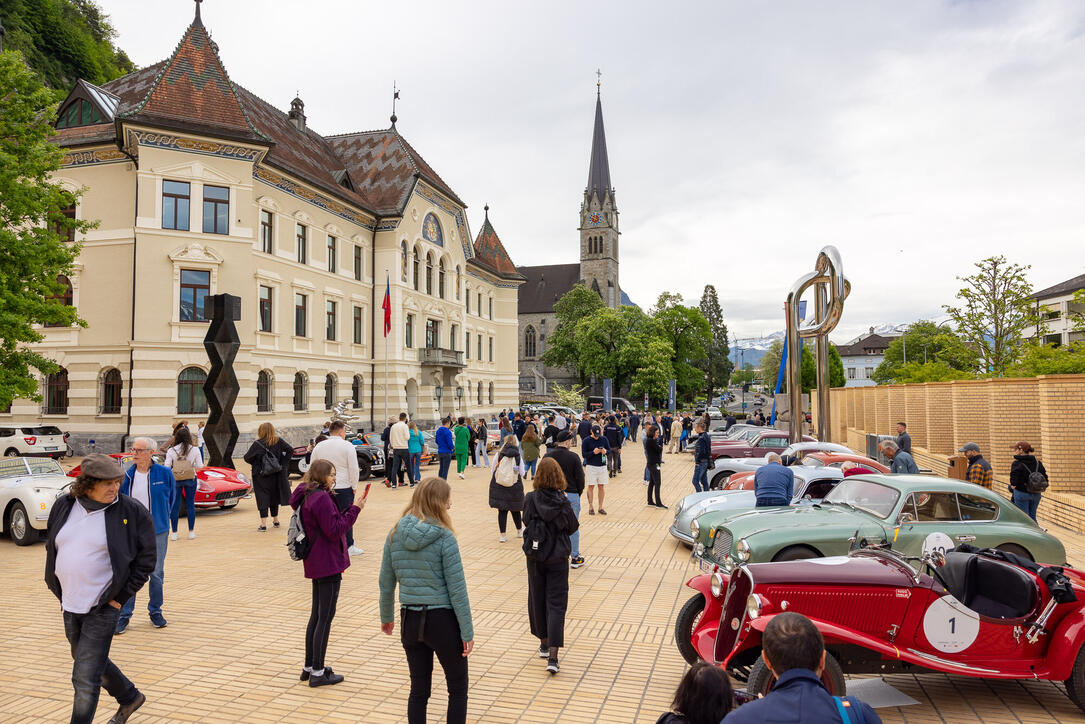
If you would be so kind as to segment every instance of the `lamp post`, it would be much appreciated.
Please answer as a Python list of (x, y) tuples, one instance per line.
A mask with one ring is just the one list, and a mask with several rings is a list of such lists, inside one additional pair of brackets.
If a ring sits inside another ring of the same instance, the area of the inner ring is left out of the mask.
[(457, 385), (455, 392), (457, 399), (457, 408), (462, 408), (462, 399), (464, 395), (464, 389), (462, 385)]
[(441, 402), (443, 394), (443, 387), (439, 384), (434, 386), (434, 396), (437, 402), (437, 406), (438, 418), (440, 418), (440, 410)]

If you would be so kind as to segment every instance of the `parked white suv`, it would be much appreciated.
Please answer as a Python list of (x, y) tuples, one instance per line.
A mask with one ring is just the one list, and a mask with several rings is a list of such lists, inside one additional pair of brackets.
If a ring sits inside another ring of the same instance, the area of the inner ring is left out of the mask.
[(23, 456), (61, 458), (66, 454), (67, 444), (62, 431), (54, 426), (44, 425), (22, 425), (18, 426), (0, 426), (0, 449), (5, 457), (16, 457)]

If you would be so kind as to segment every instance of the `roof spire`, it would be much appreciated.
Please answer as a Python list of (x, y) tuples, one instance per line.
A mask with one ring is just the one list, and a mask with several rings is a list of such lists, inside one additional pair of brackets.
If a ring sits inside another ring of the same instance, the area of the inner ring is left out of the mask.
[[(600, 81), (597, 79), (597, 100), (592, 141), (588, 182), (585, 193), (589, 196), (596, 192), (601, 202), (607, 196), (611, 188), (608, 157), (599, 90)], [(597, 70), (597, 74), (601, 77), (601, 72)]]
[(195, 13), (194, 22), (202, 22), (201, 17), (201, 5), (204, 0), (195, 0), (196, 5), (195, 6)]
[(597, 69), (596, 73), (597, 77), (597, 99), (599, 99), (601, 94), (601, 69)]
[(393, 81), (393, 103), (392, 114), (390, 118), (391, 123), (393, 128), (394, 128), (397, 121), (397, 116), (395, 110), (396, 106), (396, 102), (399, 98), (399, 91), (396, 87), (395, 81)]
[(487, 201), (484, 206), (485, 220), (488, 221), (488, 214), (489, 206)]

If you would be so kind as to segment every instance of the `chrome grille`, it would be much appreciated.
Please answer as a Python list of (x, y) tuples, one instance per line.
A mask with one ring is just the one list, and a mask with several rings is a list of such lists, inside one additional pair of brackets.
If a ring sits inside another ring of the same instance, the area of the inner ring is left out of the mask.
[(733, 538), (730, 532), (723, 529), (717, 529), (716, 534), (712, 548), (712, 554), (714, 559), (718, 561), (723, 561), (724, 557), (729, 555), (732, 548)]

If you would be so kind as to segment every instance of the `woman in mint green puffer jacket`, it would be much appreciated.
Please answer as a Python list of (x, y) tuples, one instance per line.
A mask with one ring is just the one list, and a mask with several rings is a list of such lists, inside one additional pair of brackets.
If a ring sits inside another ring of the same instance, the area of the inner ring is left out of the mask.
[(381, 630), (390, 636), (394, 629), (395, 588), (398, 582), (401, 624), (401, 641), (405, 651), (411, 678), (411, 689), (408, 702), (408, 723), (425, 722), (434, 653), (444, 668), (448, 691), (447, 723), (460, 724), (466, 721), (468, 685), (467, 658), (473, 648), (473, 626), (462, 562), (448, 512), (451, 505), (451, 486), (442, 478), (430, 477), (419, 484), (401, 518), (386, 539), (379, 578)]

